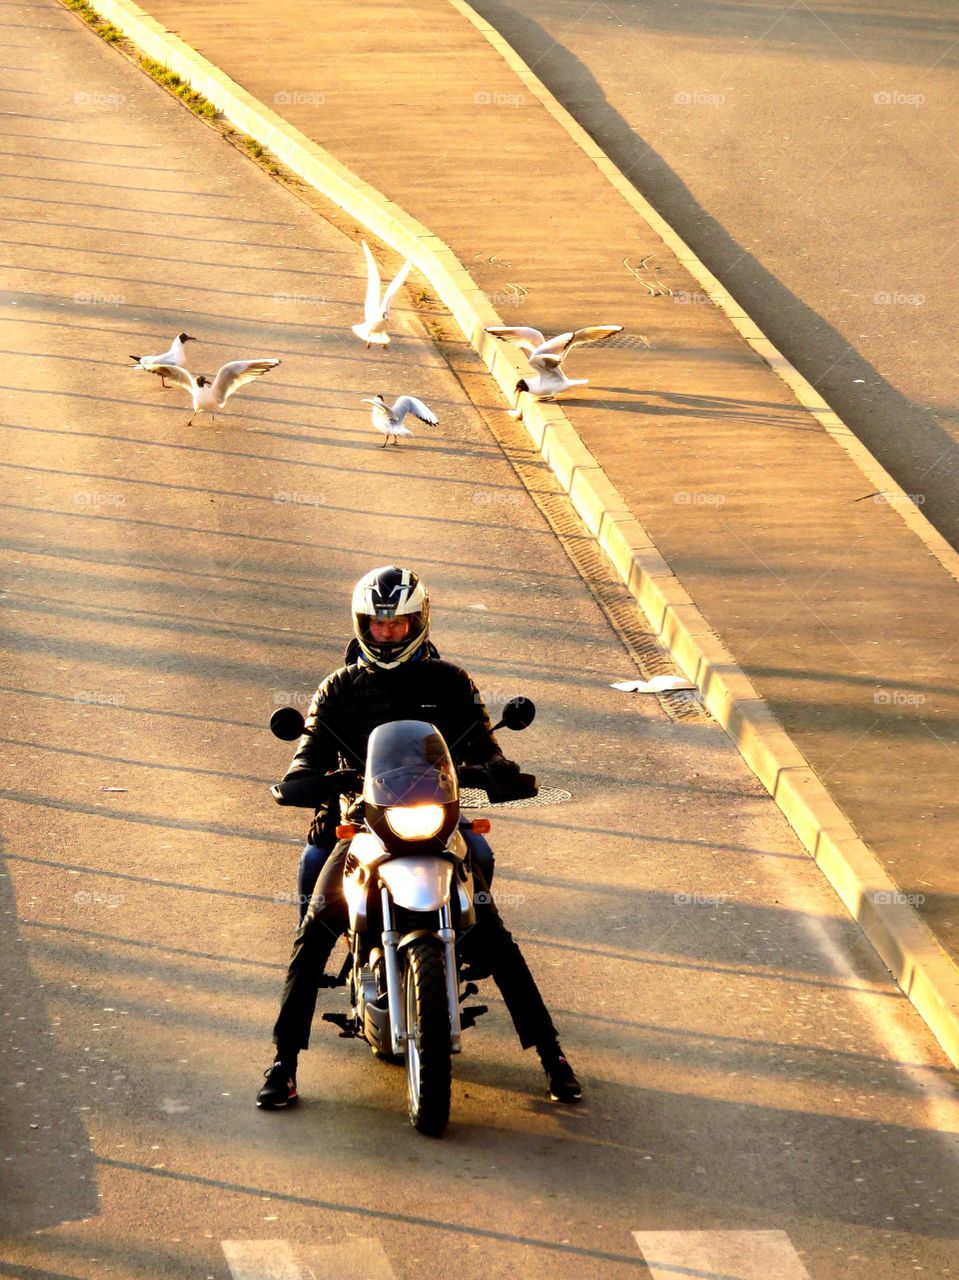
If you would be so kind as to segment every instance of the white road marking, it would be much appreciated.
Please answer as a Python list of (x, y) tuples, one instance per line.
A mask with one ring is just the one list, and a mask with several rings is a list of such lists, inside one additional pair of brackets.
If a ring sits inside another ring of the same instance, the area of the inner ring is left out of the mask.
[(287, 1242), (283, 1240), (273, 1240), (222, 1241), (221, 1245), (234, 1280), (309, 1280), (307, 1273), (301, 1268)]
[(704, 1231), (634, 1231), (633, 1235), (654, 1280), (773, 1280), (811, 1280), (786, 1232), (777, 1230), (708, 1230)]
[(397, 1280), (379, 1239), (369, 1238), (351, 1238), (337, 1245), (295, 1250), (286, 1240), (222, 1241), (222, 1248), (234, 1280)]

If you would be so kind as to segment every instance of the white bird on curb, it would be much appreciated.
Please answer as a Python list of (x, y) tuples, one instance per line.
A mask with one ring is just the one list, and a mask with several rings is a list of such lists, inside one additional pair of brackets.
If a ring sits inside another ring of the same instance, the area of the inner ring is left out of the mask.
[(412, 264), (407, 259), (381, 297), (381, 281), (377, 265), (365, 241), (361, 241), (367, 264), (368, 279), (364, 308), (364, 323), (351, 326), (353, 332), (366, 342), (367, 349), (373, 344), (386, 346), (391, 341), (386, 329), (393, 300), (405, 281)]
[(431, 409), (422, 401), (413, 396), (400, 396), (390, 408), (382, 394), (378, 394), (375, 398), (363, 398), (361, 403), (370, 403), (373, 407), (371, 414), (372, 425), (386, 437), (382, 446), (384, 449), (392, 437), (394, 444), (398, 444), (398, 436), (412, 436), (413, 432), (402, 424), (406, 416), (410, 415), (429, 425), (438, 425), (438, 419)]
[(189, 370), (170, 364), (159, 366), (155, 371), (172, 380), (189, 392), (193, 401), (193, 415), (186, 425), (191, 425), (198, 412), (209, 412), (212, 418), (218, 410), (222, 410), (230, 396), (241, 386), (269, 371), (280, 363), (279, 359), (267, 358), (263, 359), (233, 361), (222, 366), (214, 378), (204, 375), (194, 376)]
[(184, 347), (187, 342), (197, 340), (185, 332), (181, 332), (174, 339), (168, 351), (160, 355), (148, 356), (130, 355), (130, 359), (134, 361), (137, 367), (146, 371), (160, 376), (163, 387), (169, 386), (166, 380), (166, 374), (157, 366), (174, 365), (186, 369), (186, 361)]
[[(622, 325), (595, 325), (561, 334), (547, 341), (543, 334), (531, 327), (488, 327), (485, 332), (517, 346), (525, 352), (536, 375), (532, 380), (520, 379), (514, 389), (517, 395), (526, 392), (538, 399), (552, 400), (558, 395), (574, 387), (588, 385), (588, 379), (573, 379), (568, 377), (562, 367), (563, 361), (575, 346), (604, 340), (622, 331)], [(510, 417), (519, 418), (521, 411), (518, 407), (510, 411)]]

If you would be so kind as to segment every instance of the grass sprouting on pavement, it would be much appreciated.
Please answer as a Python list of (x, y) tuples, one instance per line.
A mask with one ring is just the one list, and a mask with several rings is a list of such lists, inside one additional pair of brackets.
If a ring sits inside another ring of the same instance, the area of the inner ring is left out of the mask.
[(192, 88), (177, 74), (159, 62), (145, 56), (141, 55), (139, 61), (144, 70), (159, 84), (170, 91), (199, 116), (213, 120), (217, 114), (215, 106), (201, 94)]
[(123, 33), (117, 28), (99, 15), (86, 0), (61, 0), (65, 7), (79, 14), (95, 31), (100, 36), (109, 43), (115, 43), (123, 38)]

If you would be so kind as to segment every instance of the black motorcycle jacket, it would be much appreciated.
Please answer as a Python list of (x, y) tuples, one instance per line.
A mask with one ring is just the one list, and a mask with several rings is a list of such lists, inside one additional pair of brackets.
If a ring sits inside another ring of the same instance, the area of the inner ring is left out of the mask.
[[(368, 739), (374, 728), (390, 721), (404, 719), (426, 721), (438, 727), (456, 764), (484, 765), (503, 754), (493, 734), (489, 715), (468, 672), (448, 662), (427, 657), (389, 669), (363, 664), (349, 664), (330, 674), (317, 689), (306, 717), (304, 733), (283, 782), (309, 774), (316, 776), (340, 769), (356, 769), (361, 775), (365, 767)], [(331, 848), (340, 807), (335, 799), (317, 809), (310, 829), (309, 843)]]

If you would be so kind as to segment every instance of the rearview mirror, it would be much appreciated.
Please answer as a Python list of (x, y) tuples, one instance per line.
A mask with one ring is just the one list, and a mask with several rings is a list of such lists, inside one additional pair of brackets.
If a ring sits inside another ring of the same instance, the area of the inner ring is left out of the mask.
[(294, 741), (303, 734), (305, 727), (304, 717), (300, 711), (292, 707), (283, 707), (276, 710), (272, 715), (270, 721), (271, 732), (278, 738), (285, 741)]
[(529, 726), (535, 718), (536, 710), (535, 705), (530, 698), (518, 696), (507, 701), (503, 708), (500, 721), (494, 726), (494, 730), (504, 726), (512, 730), (522, 730)]

